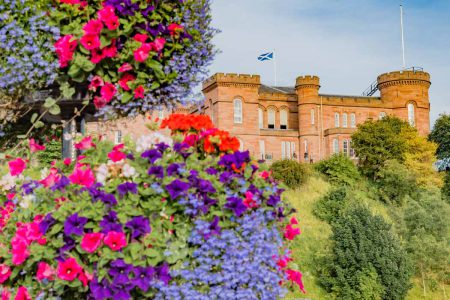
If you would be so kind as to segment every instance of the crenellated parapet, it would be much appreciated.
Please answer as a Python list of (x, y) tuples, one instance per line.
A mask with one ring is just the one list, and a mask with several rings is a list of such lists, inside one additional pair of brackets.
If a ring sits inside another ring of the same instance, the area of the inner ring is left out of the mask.
[(381, 89), (392, 86), (409, 85), (415, 85), (424, 86), (428, 88), (431, 84), (430, 79), (430, 74), (423, 71), (418, 71), (406, 70), (404, 71), (398, 71), (386, 73), (379, 75), (377, 79), (379, 89)]
[(216, 86), (235, 87), (259, 87), (261, 83), (259, 75), (240, 74), (234, 73), (217, 73), (212, 76), (203, 82), (202, 91), (206, 91)]
[(306, 88), (312, 88), (319, 89), (320, 87), (320, 78), (317, 76), (305, 75), (307, 76), (301, 76), (297, 77), (296, 82), (295, 88), (297, 89)]

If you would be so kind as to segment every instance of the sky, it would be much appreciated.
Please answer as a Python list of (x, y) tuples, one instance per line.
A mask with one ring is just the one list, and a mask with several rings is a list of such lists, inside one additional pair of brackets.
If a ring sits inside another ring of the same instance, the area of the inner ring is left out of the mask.
[(251, 74), (260, 74), (262, 82), (269, 85), (274, 85), (274, 66), (271, 61), (261, 62), (257, 60), (258, 55), (275, 49), (277, 72), (277, 86), (293, 86), (298, 75), (319, 75), (321, 82), (321, 93), (327, 94), (360, 95), (380, 74), (402, 69), (400, 14), (399, 4), (403, 2), (404, 14), (405, 55), (407, 67), (418, 66), (431, 74), (430, 100), (431, 104), (431, 126), (440, 113), (450, 113), (450, 0), (257, 0), (212, 0), (213, 26), (222, 31), (213, 40), (220, 52), (210, 68), (211, 75), (217, 72)]

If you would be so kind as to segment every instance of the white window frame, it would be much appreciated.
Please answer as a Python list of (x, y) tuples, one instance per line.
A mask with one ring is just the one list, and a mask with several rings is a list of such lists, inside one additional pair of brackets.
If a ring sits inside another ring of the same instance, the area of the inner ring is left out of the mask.
[(264, 128), (264, 125), (263, 112), (262, 108), (258, 108), (258, 117), (259, 127), (260, 129)]
[(295, 150), (296, 146), (295, 148), (295, 142), (291, 142), (290, 144), (291, 148), (291, 152), (293, 159), (294, 157)]
[(386, 112), (382, 111), (384, 112), (380, 112), (379, 115), (379, 120), (381, 120), (386, 117)]
[(315, 109), (311, 109), (310, 113), (311, 115), (311, 125), (314, 125), (315, 123)]
[[(267, 111), (268, 117), (268, 128), (270, 129), (274, 129), (275, 127), (275, 114), (276, 114), (274, 109), (273, 108), (269, 108)], [(273, 127), (270, 127), (270, 125), (273, 125)]]
[(286, 148), (285, 150), (286, 145), (284, 141), (282, 141), (281, 144), (281, 158), (284, 159), (286, 158)]
[(356, 128), (356, 115), (355, 113), (351, 113), (350, 116), (350, 127), (352, 128)]
[(116, 145), (121, 143), (122, 141), (122, 134), (121, 130), (115, 130), (114, 133), (114, 142)]
[(334, 115), (334, 122), (335, 128), (339, 128), (340, 126), (340, 120), (339, 113), (336, 112)]
[(339, 140), (335, 138), (334, 140), (333, 138), (333, 153), (339, 153)]
[(343, 143), (343, 153), (347, 156), (349, 156), (349, 143), (347, 139), (344, 139), (342, 145)]
[(410, 126), (414, 127), (415, 125), (415, 108), (413, 103), (408, 103), (407, 107), (408, 111), (408, 121), (410, 125)]
[(265, 142), (264, 140), (260, 140), (259, 143), (260, 152), (262, 160), (263, 159), (265, 159)]
[(242, 104), (242, 100), (238, 98), (237, 98), (233, 100), (233, 104), (234, 122), (236, 124), (242, 124), (243, 118), (243, 112), (242, 108), (243, 108)]
[(347, 113), (343, 113), (342, 118), (342, 127), (347, 128), (348, 126), (348, 118)]
[[(288, 110), (286, 109), (281, 109), (280, 112), (280, 129), (288, 129)], [(282, 128), (283, 124), (285, 127), (286, 128)]]

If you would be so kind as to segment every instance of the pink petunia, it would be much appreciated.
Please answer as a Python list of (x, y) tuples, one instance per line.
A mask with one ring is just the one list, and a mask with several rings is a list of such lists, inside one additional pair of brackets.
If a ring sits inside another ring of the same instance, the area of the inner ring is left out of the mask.
[(46, 187), (48, 187), (52, 186), (60, 180), (61, 176), (61, 175), (57, 173), (57, 169), (55, 168), (51, 168), (50, 170), (50, 174), (44, 179), (40, 181), (38, 181)]
[(85, 48), (88, 50), (92, 50), (100, 47), (100, 39), (98, 35), (90, 34), (86, 34), (81, 37), (80, 42), (83, 46)]
[(129, 73), (125, 73), (118, 82), (120, 86), (121, 86), (123, 90), (128, 91), (130, 90), (130, 87), (128, 86), (128, 82), (133, 81), (137, 78), (133, 75)]
[(286, 272), (289, 281), (291, 281), (299, 286), (299, 288), (305, 295), (306, 293), (302, 280), (302, 273), (299, 271), (288, 269)]
[(163, 49), (166, 42), (167, 41), (163, 38), (156, 38), (154, 42), (153, 41), (154, 49), (158, 52), (159, 52)]
[(32, 299), (31, 296), (30, 296), (27, 288), (23, 286), (20, 286), (17, 291), (17, 293), (14, 299), (15, 300), (30, 300)]
[(172, 36), (176, 35), (184, 30), (184, 27), (181, 25), (175, 23), (171, 23), (167, 28), (168, 29), (171, 36)]
[(68, 166), (72, 163), (72, 159), (70, 158), (66, 158), (63, 160), (63, 164), (67, 166)]
[(29, 146), (31, 153), (34, 153), (40, 151), (44, 151), (46, 149), (45, 145), (39, 145), (33, 138), (29, 140)]
[(36, 277), (38, 281), (42, 281), (42, 280), (46, 279), (50, 281), (54, 280), (55, 271), (50, 265), (45, 262), (39, 262), (37, 272)]
[(11, 270), (9, 266), (5, 264), (0, 264), (0, 284), (3, 284), (9, 278), (11, 274)]
[(127, 63), (124, 63), (118, 70), (119, 73), (122, 73), (128, 71), (133, 70), (133, 66), (132, 68), (131, 64)]
[(93, 279), (93, 274), (91, 274), (86, 271), (81, 271), (78, 276), (78, 278), (82, 283), (85, 288), (89, 282)]
[(94, 174), (91, 169), (87, 167), (83, 169), (80, 167), (76, 167), (72, 174), (68, 177), (69, 179), (72, 183), (88, 187), (92, 186), (95, 182), (95, 178)]
[(112, 99), (116, 93), (116, 87), (111, 83), (106, 82), (102, 87), (100, 93), (103, 99), (104, 99), (108, 102), (112, 100)]
[(91, 253), (95, 252), (102, 243), (103, 238), (105, 234), (99, 233), (86, 233), (83, 237), (81, 243), (81, 248), (85, 251), (89, 253)]
[(148, 38), (148, 35), (144, 34), (137, 33), (139, 34), (134, 34), (136, 35), (132, 38), (136, 41), (143, 43), (145, 43)]
[(108, 153), (108, 158), (112, 160), (113, 162), (117, 162), (122, 160), (126, 158), (126, 154), (122, 152), (117, 150), (114, 150)]
[(3, 290), (1, 294), (1, 300), (10, 300), (11, 294), (9, 290), (5, 287), (4, 289), (3, 287)]
[(104, 52), (105, 57), (112, 58), (116, 57), (118, 52), (117, 48), (114, 43), (116, 42), (114, 40), (111, 45), (109, 47), (105, 47), (103, 52)]
[(152, 50), (152, 45), (148, 43), (144, 44), (142, 44), (139, 48), (134, 51), (134, 57), (137, 62), (145, 62), (149, 55), (151, 50)]
[(138, 86), (134, 91), (134, 97), (137, 99), (143, 99), (145, 95), (144, 96), (145, 91), (142, 85)]
[(82, 269), (81, 267), (74, 258), (68, 258), (67, 260), (58, 262), (57, 275), (60, 279), (68, 281), (72, 281), (77, 278), (81, 271), (82, 273)]
[(77, 143), (74, 145), (76, 149), (81, 150), (85, 150), (89, 149), (93, 147), (95, 148), (96, 146), (92, 141), (92, 137), (88, 136), (89, 137), (85, 137), (78, 143)]
[(8, 163), (10, 171), (11, 176), (15, 176), (19, 175), (25, 170), (26, 166), (26, 162), (21, 158), (16, 158)]
[(56, 54), (57, 54), (59, 62), (61, 68), (67, 67), (69, 62), (73, 59), (73, 55), (78, 43), (79, 42), (75, 39), (74, 39), (73, 35), (68, 35), (61, 37), (54, 45)]
[(94, 91), (99, 87), (103, 86), (104, 85), (104, 81), (103, 80), (100, 76), (97, 75), (92, 78), (92, 79), (89, 86), (89, 89)]
[(125, 234), (121, 232), (112, 231), (108, 232), (104, 239), (104, 243), (114, 251), (118, 251), (122, 249), (123, 247), (127, 246), (127, 242)]
[(95, 35), (99, 35), (101, 32), (103, 28), (103, 23), (99, 20), (89, 20), (83, 27), (83, 29), (86, 34)]
[[(106, 56), (104, 49), (97, 48), (92, 50), (91, 51), (91, 57), (90, 61), (95, 64), (97, 64), (101, 62)], [(91, 89), (91, 86), (89, 86), (89, 89)]]
[(105, 99), (101, 98), (103, 97), (95, 96), (93, 101), (94, 105), (97, 109), (100, 109), (104, 107), (108, 103)]

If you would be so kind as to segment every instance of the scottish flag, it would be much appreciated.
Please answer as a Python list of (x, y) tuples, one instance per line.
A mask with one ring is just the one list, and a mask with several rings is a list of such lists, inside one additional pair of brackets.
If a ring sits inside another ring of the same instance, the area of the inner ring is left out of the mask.
[(272, 60), (274, 57), (274, 53), (272, 52), (268, 52), (270, 53), (265, 53), (260, 55), (259, 57), (258, 55), (258, 60), (261, 61)]

